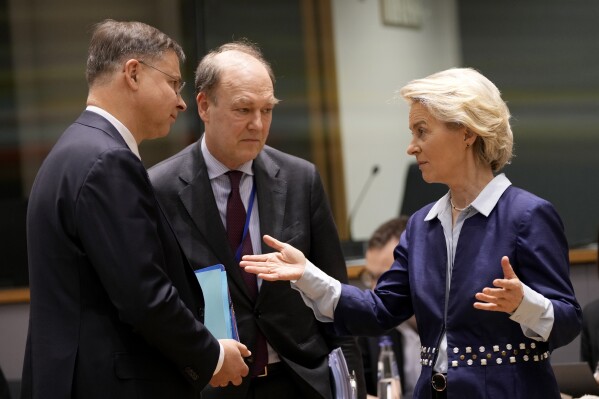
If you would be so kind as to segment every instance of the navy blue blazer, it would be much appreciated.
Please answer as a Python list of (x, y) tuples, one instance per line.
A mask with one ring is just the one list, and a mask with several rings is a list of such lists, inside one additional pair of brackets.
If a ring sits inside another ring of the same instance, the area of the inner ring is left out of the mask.
[(31, 300), (29, 329), (23, 373), (23, 398), (30, 398), (193, 398), (208, 383), (216, 366), (220, 351), (218, 343), (203, 325), (203, 297), (192, 270), (158, 204), (144, 166), (128, 147), (119, 133), (106, 119), (86, 110), (62, 135), (43, 163), (34, 182), (28, 204), (27, 233)]
[[(288, 282), (263, 282), (255, 303), (251, 301), (239, 267), (230, 248), (210, 183), (199, 141), (190, 145), (177, 154), (151, 168), (149, 174), (160, 201), (178, 237), (184, 252), (194, 267), (198, 269), (219, 263), (225, 265), (239, 330), (240, 340), (252, 350), (258, 327), (286, 365), (292, 370), (303, 398), (331, 398), (331, 390), (328, 365), (328, 354), (332, 348), (341, 346), (351, 369), (355, 370), (358, 377), (361, 397), (366, 397), (361, 356), (355, 340), (351, 337), (335, 337), (323, 324), (318, 322), (297, 291), (291, 288)], [(323, 267), (328, 274), (342, 281), (347, 282), (347, 272), (332, 214), (318, 173), (314, 165), (265, 145), (253, 164), (259, 210), (261, 234), (268, 234), (294, 246)], [(202, 395), (207, 398), (245, 398), (249, 387), (249, 378), (244, 378), (241, 385), (214, 389), (207, 387)], [(262, 253), (273, 251), (262, 243)]]
[[(446, 293), (447, 253), (442, 226), (438, 219), (423, 221), (433, 204), (423, 207), (411, 217), (394, 253), (395, 261), (390, 270), (382, 275), (374, 292), (344, 285), (334, 316), (335, 326), (339, 333), (366, 334), (379, 333), (405, 320), (415, 313), (422, 345), (422, 372), (414, 393), (414, 398), (431, 398), (430, 378), (442, 335), (446, 330), (448, 347), (448, 398), (464, 398), (559, 399), (560, 395), (549, 361), (549, 355), (552, 350), (568, 343), (576, 337), (581, 327), (581, 310), (575, 298), (569, 275), (568, 249), (561, 220), (551, 204), (521, 189), (509, 186), (487, 218), (479, 213), (465, 220), (457, 246), (449, 293)], [(508, 255), (515, 272), (522, 282), (552, 302), (555, 320), (548, 342), (538, 342), (525, 337), (519, 324), (509, 319), (509, 315), (503, 312), (480, 311), (474, 308), (475, 294), (485, 287), (491, 287), (494, 279), (503, 277), (500, 258)]]

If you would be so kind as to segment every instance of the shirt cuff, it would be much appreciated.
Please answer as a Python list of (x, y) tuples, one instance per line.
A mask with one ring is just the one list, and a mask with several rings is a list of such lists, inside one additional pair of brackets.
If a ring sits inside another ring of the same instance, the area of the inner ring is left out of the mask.
[(219, 342), (220, 351), (219, 358), (217, 363), (216, 368), (213, 374), (214, 375), (216, 375), (220, 370), (221, 369), (224, 362), (224, 349), (221, 343)]
[(523, 332), (529, 338), (541, 341), (547, 341), (553, 326), (554, 320), (554, 314), (552, 302), (523, 283), (524, 296), (522, 302), (516, 310), (510, 317), (510, 319), (520, 324)]
[(341, 283), (337, 280), (329, 276), (314, 265), (307, 259), (303, 275), (296, 281), (291, 281), (291, 287), (299, 291), (304, 301), (313, 311), (317, 319), (322, 322), (331, 322), (333, 319), (334, 310), (339, 300), (341, 293)]

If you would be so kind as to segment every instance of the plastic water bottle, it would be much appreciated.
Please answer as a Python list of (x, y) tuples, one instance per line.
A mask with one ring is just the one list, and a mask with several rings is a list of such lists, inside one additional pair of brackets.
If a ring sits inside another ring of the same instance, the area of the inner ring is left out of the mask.
[(401, 391), (400, 378), (398, 370), (397, 363), (394, 352), (392, 348), (392, 339), (388, 336), (382, 336), (379, 342), (380, 352), (378, 362), (378, 380), (377, 395), (379, 399), (401, 399)]

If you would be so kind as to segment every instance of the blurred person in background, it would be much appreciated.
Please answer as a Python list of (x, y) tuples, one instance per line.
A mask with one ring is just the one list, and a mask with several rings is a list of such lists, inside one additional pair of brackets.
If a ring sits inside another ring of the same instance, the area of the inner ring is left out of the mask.
[[(408, 216), (402, 216), (389, 220), (378, 227), (368, 241), (365, 257), (365, 267), (360, 276), (362, 283), (367, 287), (374, 289), (380, 276), (393, 265), (393, 250), (398, 243), (401, 235), (405, 229), (408, 220)], [(407, 320), (384, 334), (391, 338), (400, 376), (403, 399), (411, 399), (415, 385), (421, 371), (420, 358), (420, 344), (415, 317), (413, 316)], [(377, 392), (377, 363), (380, 352), (379, 337), (359, 337), (358, 341), (362, 351), (367, 390), (369, 395), (376, 396)]]

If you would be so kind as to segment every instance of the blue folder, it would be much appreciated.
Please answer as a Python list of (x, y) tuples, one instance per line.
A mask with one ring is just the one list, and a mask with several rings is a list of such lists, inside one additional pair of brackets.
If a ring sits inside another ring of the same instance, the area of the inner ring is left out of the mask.
[(196, 270), (195, 274), (203, 292), (205, 305), (204, 320), (204, 324), (216, 339), (234, 339), (239, 341), (239, 337), (235, 317), (233, 306), (229, 292), (226, 271), (222, 264), (215, 265)]

